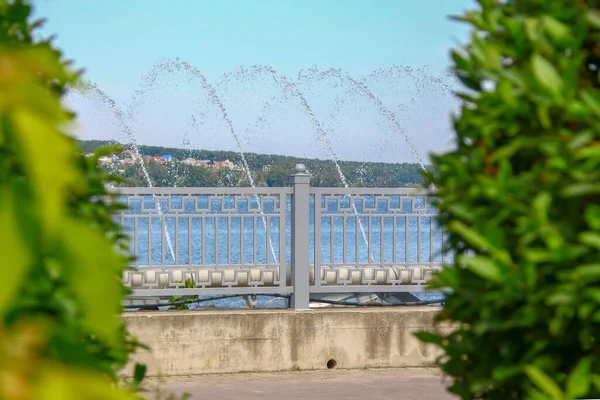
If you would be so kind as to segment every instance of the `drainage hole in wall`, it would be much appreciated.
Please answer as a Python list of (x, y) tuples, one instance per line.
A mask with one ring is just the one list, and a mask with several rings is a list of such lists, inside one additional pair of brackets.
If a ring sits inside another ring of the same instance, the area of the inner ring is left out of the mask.
[(337, 361), (335, 359), (331, 359), (327, 361), (327, 367), (328, 369), (332, 369), (336, 368), (337, 364)]

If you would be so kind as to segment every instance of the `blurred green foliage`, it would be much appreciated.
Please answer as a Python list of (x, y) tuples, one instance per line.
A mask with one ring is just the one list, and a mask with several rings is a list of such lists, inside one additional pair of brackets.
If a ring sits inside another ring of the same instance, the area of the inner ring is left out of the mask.
[(0, 0), (0, 245), (2, 257), (2, 289), (0, 293), (0, 399), (132, 399), (146, 369), (138, 365), (130, 388), (122, 388), (117, 373), (127, 363), (129, 355), (140, 345), (128, 335), (120, 318), (121, 300), (125, 294), (121, 279), (129, 260), (125, 255), (127, 248), (119, 229), (110, 218), (119, 207), (105, 192), (104, 184), (113, 179), (97, 167), (97, 158), (107, 149), (88, 159), (84, 158), (77, 143), (60, 130), (74, 117), (60, 105), (66, 86), (78, 83), (79, 74), (72, 71), (60, 52), (47, 40), (34, 39), (35, 29), (41, 26), (41, 21), (29, 22), (31, 6), (24, 0)]
[(456, 263), (438, 274), (434, 288), (448, 288), (451, 292), (437, 320), (456, 324), (456, 330), (449, 334), (419, 333), (421, 339), (440, 346), (444, 354), (438, 362), (453, 381), (450, 391), (465, 399), (553, 399), (600, 398), (600, 185), (600, 14), (596, 0), (479, 0), (479, 9), (455, 18), (471, 25), (473, 29), (470, 44), (452, 53), (455, 74), (467, 88), (460, 96), (463, 100), (460, 116), (455, 118), (457, 150), (433, 158), (434, 173), (427, 175), (428, 183), (436, 185), (441, 223), (449, 233), (449, 247), (457, 251)]

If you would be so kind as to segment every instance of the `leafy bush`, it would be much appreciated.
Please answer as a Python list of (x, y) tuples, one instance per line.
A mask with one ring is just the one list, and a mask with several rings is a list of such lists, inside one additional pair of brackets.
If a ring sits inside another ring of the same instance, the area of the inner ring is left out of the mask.
[[(193, 300), (198, 298), (198, 296), (173, 296), (169, 301), (169, 303), (190, 302), (190, 304)], [(185, 280), (184, 288), (196, 288), (196, 286), (194, 282), (189, 278)], [(186, 304), (179, 304), (175, 306), (175, 309), (182, 310), (188, 310), (190, 305)]]
[(475, 29), (467, 47), (453, 52), (455, 74), (469, 90), (460, 95), (464, 102), (459, 116), (455, 118), (457, 150), (433, 158), (435, 173), (428, 175), (428, 182), (437, 186), (441, 224), (449, 231), (449, 247), (457, 251), (456, 263), (439, 273), (434, 287), (451, 289), (438, 321), (454, 322), (458, 329), (447, 335), (419, 334), (420, 339), (440, 345), (445, 355), (438, 360), (445, 373), (455, 379), (450, 390), (465, 399), (600, 398), (600, 162), (600, 93), (599, 89), (600, 43), (600, 15), (597, 1), (571, 0), (479, 0), (480, 8), (455, 19), (469, 23)]
[[(117, 371), (125, 365), (129, 355), (139, 345), (127, 333), (119, 317), (124, 289), (120, 281), (123, 270), (127, 267), (128, 258), (122, 255), (126, 245), (111, 217), (117, 206), (105, 199), (104, 183), (111, 178), (97, 168), (97, 157), (85, 160), (77, 143), (60, 130), (74, 117), (61, 107), (60, 99), (68, 85), (78, 83), (78, 74), (71, 71), (58, 50), (47, 40), (33, 40), (33, 34), (42, 22), (29, 23), (30, 5), (22, 0), (0, 0), (0, 238), (2, 252), (2, 289), (0, 293), (0, 399), (130, 399), (134, 396), (117, 387)], [(144, 367), (137, 367), (136, 382), (143, 377)]]

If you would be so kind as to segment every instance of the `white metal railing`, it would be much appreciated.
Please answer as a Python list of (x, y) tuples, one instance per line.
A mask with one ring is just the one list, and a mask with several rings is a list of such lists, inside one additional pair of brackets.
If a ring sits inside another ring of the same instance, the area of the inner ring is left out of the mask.
[(298, 165), (291, 187), (277, 188), (122, 188), (115, 189), (128, 208), (116, 216), (131, 240), (131, 249), (135, 259), (131, 270), (124, 272), (124, 282), (136, 297), (159, 296), (225, 294), (290, 294), (292, 308), (308, 309), (310, 294), (370, 292), (418, 292), (431, 278), (432, 273), (451, 260), (451, 255), (444, 253), (445, 232), (436, 224), (436, 211), (430, 201), (430, 192), (401, 188), (330, 188), (310, 187), (310, 177)]

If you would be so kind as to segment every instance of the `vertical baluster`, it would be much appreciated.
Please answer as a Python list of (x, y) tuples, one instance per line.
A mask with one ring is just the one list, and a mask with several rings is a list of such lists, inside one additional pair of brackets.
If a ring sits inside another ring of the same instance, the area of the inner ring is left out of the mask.
[(266, 264), (270, 266), (271, 260), (270, 247), (271, 243), (270, 230), (270, 216), (266, 215), (264, 216), (265, 224), (265, 232), (266, 242), (265, 240)]
[(173, 219), (174, 223), (175, 241), (175, 250), (174, 248), (175, 256), (174, 262), (178, 267), (179, 263), (179, 242), (178, 229), (179, 217), (174, 215)]
[(245, 254), (244, 245), (245, 239), (244, 216), (240, 216), (240, 233), (241, 231), (240, 238), (240, 265), (243, 266), (245, 262)]
[(372, 217), (370, 213), (367, 218), (368, 218), (368, 222), (367, 243), (368, 252), (367, 259), (367, 264), (371, 264), (372, 252)]
[(258, 249), (257, 242), (258, 235), (257, 232), (257, 218), (258, 218), (256, 214), (254, 214), (253, 219), (253, 263), (254, 265), (258, 265), (257, 252), (257, 247)]
[(227, 217), (227, 255), (228, 265), (232, 265), (231, 258), (231, 215), (230, 213)]
[(407, 266), (409, 263), (409, 216), (407, 213), (405, 216), (405, 262)]
[(314, 198), (314, 272), (314, 287), (321, 287), (322, 254), (322, 219), (321, 212), (322, 214), (321, 203), (321, 193), (315, 193)]
[(385, 218), (382, 214), (382, 216), (380, 216), (380, 264), (382, 264), (385, 262), (384, 255), (384, 226)]
[(417, 217), (417, 263), (421, 264), (421, 244), (422, 246), (421, 239), (421, 217), (419, 214)]
[(333, 216), (330, 216), (330, 265), (334, 265), (335, 264), (334, 255), (334, 229), (335, 231), (334, 223), (335, 221)]
[(287, 286), (287, 275), (286, 244), (286, 202), (287, 198), (285, 194), (280, 194), (279, 209), (279, 269), (280, 287), (283, 288)]
[(152, 232), (152, 218), (150, 212), (148, 215), (148, 266), (152, 266), (152, 237), (153, 239)]
[(397, 215), (394, 213), (392, 217), (392, 221), (393, 227), (392, 226), (393, 235), (392, 240), (393, 244), (392, 259), (392, 263), (396, 265), (397, 259), (397, 240), (396, 235), (397, 237)]
[(343, 257), (343, 265), (347, 265), (346, 236), (347, 218), (346, 214), (342, 214), (342, 237)]
[(201, 240), (201, 263), (202, 265), (206, 265), (206, 260), (205, 249), (207, 241), (207, 236), (205, 230), (205, 215), (200, 216), (201, 228), (201, 234), (200, 232)]
[(215, 266), (219, 266), (219, 233), (218, 229), (219, 223), (219, 217), (215, 215), (214, 220), (215, 241)]
[(134, 232), (133, 239), (134, 241), (133, 246), (133, 250), (134, 248), (133, 254), (135, 258), (133, 263), (136, 268), (139, 264), (139, 255), (138, 234), (138, 216), (134, 216)]
[(159, 217), (161, 224), (161, 254), (162, 266), (165, 266), (165, 253), (166, 255), (165, 246), (166, 237), (165, 232), (166, 226), (166, 222), (164, 214), (163, 215)]
[(355, 263), (357, 266), (360, 262), (360, 245), (359, 236), (361, 235), (360, 228), (360, 223), (359, 218), (360, 218), (358, 214), (355, 214)]
[(192, 251), (192, 244), (193, 246), (192, 237), (192, 220), (191, 213), (188, 219), (188, 260), (187, 264), (191, 266), (192, 264), (193, 266)]

